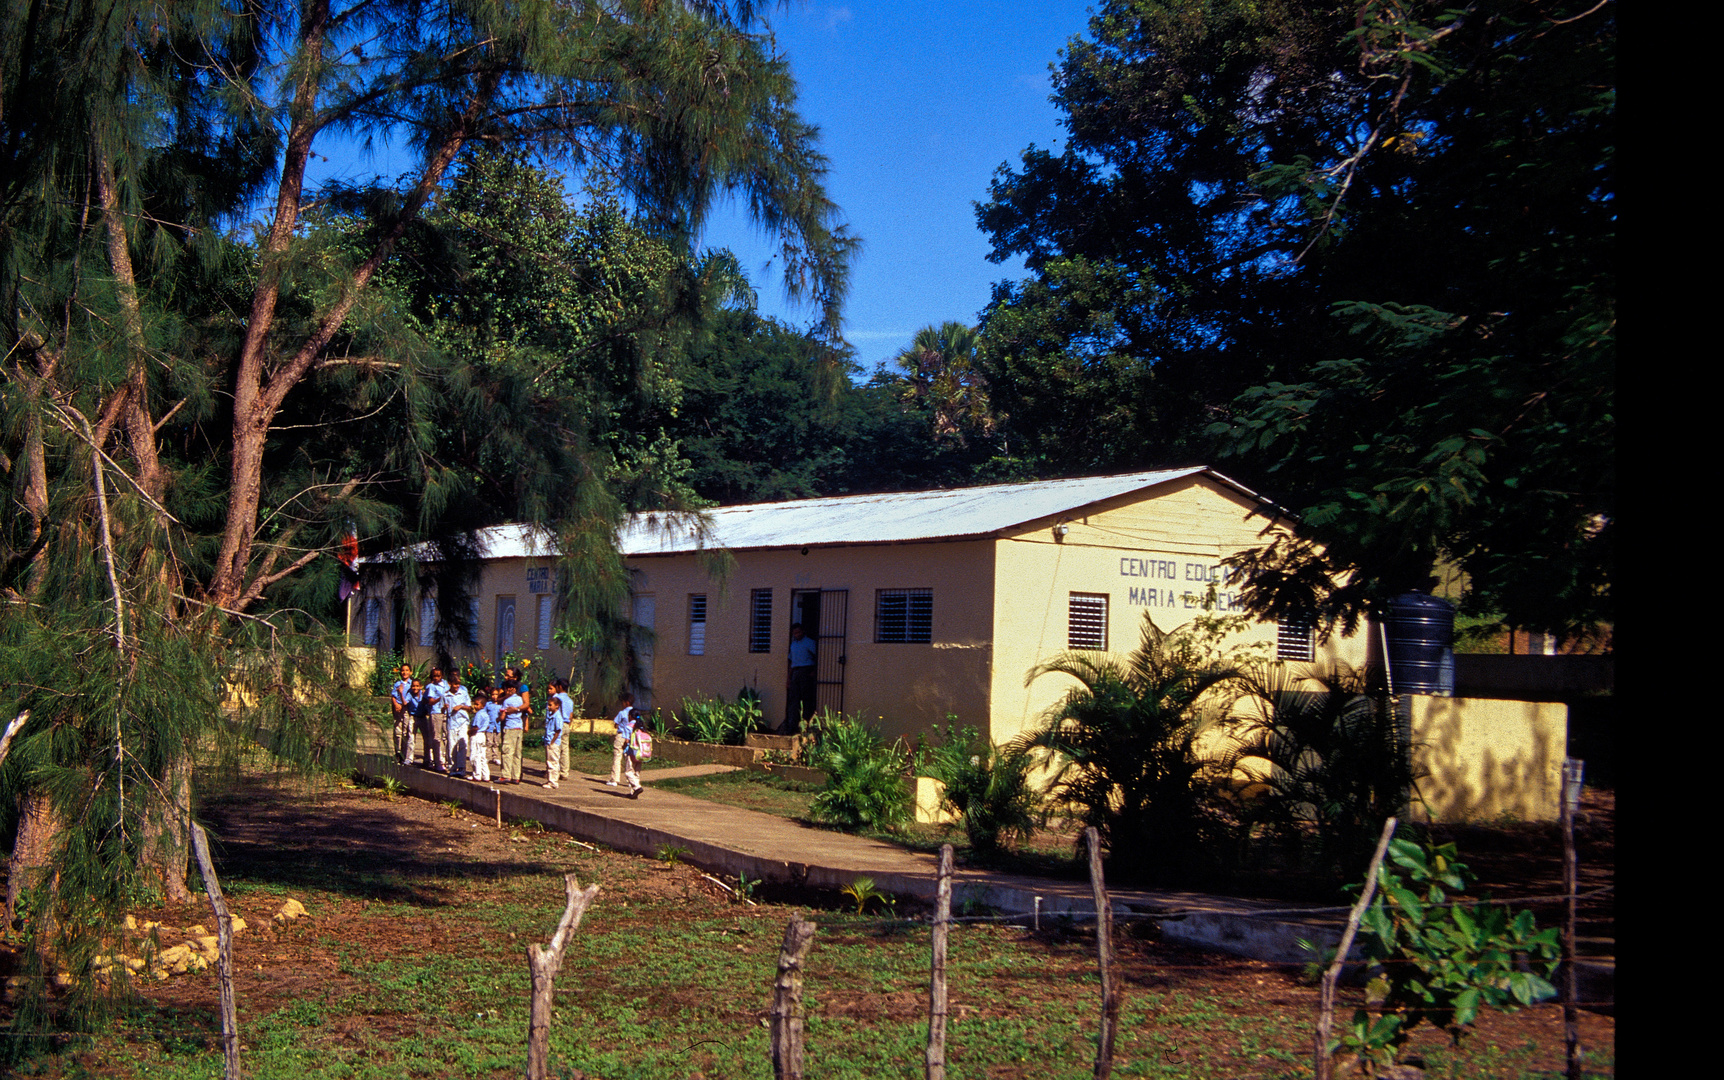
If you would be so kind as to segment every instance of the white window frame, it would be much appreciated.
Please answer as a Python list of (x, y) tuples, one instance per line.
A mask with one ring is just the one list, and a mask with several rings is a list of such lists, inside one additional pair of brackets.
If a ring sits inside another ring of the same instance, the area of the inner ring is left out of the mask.
[(1068, 650), (1104, 652), (1108, 651), (1110, 602), (1110, 594), (1070, 592), (1068, 600), (1068, 634), (1067, 646)]

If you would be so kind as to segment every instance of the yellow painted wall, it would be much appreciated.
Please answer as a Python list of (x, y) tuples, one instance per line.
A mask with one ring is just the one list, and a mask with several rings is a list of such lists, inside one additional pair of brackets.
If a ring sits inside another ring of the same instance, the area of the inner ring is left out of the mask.
[[(775, 725), (785, 717), (792, 591), (802, 589), (849, 589), (844, 711), (863, 714), (889, 737), (913, 737), (953, 713), (979, 726), (986, 713), (990, 680), (993, 592), (992, 543), (977, 541), (904, 545), (874, 545), (736, 552), (734, 568), (722, 586), (709, 576), (701, 559), (693, 554), (631, 558), (636, 594), (654, 596), (656, 642), (653, 681), (655, 705), (673, 709), (682, 698), (702, 694), (733, 699), (744, 684), (760, 691), (767, 720)], [(876, 643), (876, 590), (925, 587), (932, 590), (932, 644)], [(752, 589), (773, 589), (772, 651), (749, 653), (749, 608)], [(689, 655), (688, 596), (704, 592), (709, 606), (704, 656)]]
[[(545, 591), (554, 587), (556, 569), (549, 559), (508, 558), (484, 562), (473, 597), (478, 600), (477, 645), (458, 643), (449, 650), (456, 659), (480, 659), (493, 665), (499, 657), (497, 634), (499, 596), (514, 596), (516, 610), (513, 650), (524, 657), (540, 656), (547, 667), (557, 675), (568, 675), (572, 654), (552, 643), (547, 649), (538, 647), (538, 598), (551, 594), (547, 591), (533, 592), (535, 585)], [(368, 594), (384, 598), (382, 625), (385, 652), (390, 646), (393, 574), (382, 574), (375, 581), (368, 574), (363, 592), (349, 599), (349, 642), (361, 645), (364, 631), (363, 598)], [(416, 665), (434, 658), (434, 649), (420, 643), (419, 598), (407, 598), (406, 631), (408, 660)], [(533, 678), (530, 673), (528, 681), (536, 687), (543, 684), (547, 676)]]
[(1506, 814), (1523, 821), (1558, 820), (1562, 761), (1566, 757), (1567, 704), (1410, 695), (1415, 767), (1428, 774), (1417, 785), (1424, 807), (1415, 806), (1415, 815), (1443, 822), (1493, 819)]
[[(1165, 632), (1184, 626), (1203, 612), (1202, 602), (1210, 582), (1217, 584), (1217, 613), (1238, 611), (1239, 589), (1227, 581), (1221, 558), (1264, 542), (1265, 517), (1252, 512), (1260, 505), (1230, 488), (1203, 477), (1191, 477), (1090, 508), (1084, 515), (1029, 523), (999, 542), (995, 567), (1001, 601), (995, 612), (991, 734), (995, 742), (1007, 741), (1037, 722), (1076, 682), (1065, 675), (1044, 675), (1027, 688), (1023, 682), (1031, 667), (1066, 650), (1070, 593), (1108, 595), (1108, 651), (1122, 657), (1139, 646), (1146, 613)], [(1318, 660), (1340, 658), (1361, 667), (1366, 659), (1366, 633), (1347, 639), (1335, 637), (1317, 650)], [(1273, 649), (1275, 624), (1262, 622), (1237, 638), (1242, 643), (1263, 642)], [(1063, 524), (1068, 532), (1057, 538), (1054, 528)]]

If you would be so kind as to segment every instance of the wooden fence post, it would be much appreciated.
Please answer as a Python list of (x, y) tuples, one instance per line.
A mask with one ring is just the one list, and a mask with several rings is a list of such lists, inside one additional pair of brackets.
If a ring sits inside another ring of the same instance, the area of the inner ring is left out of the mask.
[(952, 844), (943, 844), (940, 850), (937, 872), (936, 908), (931, 937), (931, 962), (929, 1008), (929, 1030), (926, 1054), (926, 1080), (946, 1080), (946, 1056), (947, 994), (946, 965), (950, 918), (954, 853)]
[(548, 948), (531, 942), (527, 949), (531, 982), (530, 1016), (527, 1053), (527, 1080), (545, 1080), (549, 1061), (549, 1035), (554, 999), (554, 980), (560, 969), (565, 948), (572, 933), (577, 930), (584, 914), (600, 890), (596, 883), (581, 890), (575, 874), (564, 874), (566, 906)]
[(818, 925), (795, 915), (787, 926), (778, 963), (770, 1023), (772, 1061), (776, 1080), (804, 1080), (802, 985), (802, 968)]
[(1578, 859), (1574, 836), (1574, 817), (1579, 802), (1584, 766), (1582, 761), (1570, 758), (1564, 761), (1560, 820), (1564, 846), (1563, 885), (1565, 900), (1562, 952), (1563, 979), (1562, 994), (1565, 1031), (1566, 1073), (1568, 1080), (1581, 1080), (1583, 1073), (1583, 1055), (1579, 1041), (1577, 1004), (1578, 984), (1576, 937), (1578, 876)]
[(1381, 863), (1398, 821), (1391, 816), (1386, 821), (1369, 866), (1365, 883), (1360, 896), (1352, 908), (1336, 954), (1322, 978), (1315, 1046), (1314, 1068), (1316, 1080), (1332, 1080), (1332, 1065), (1328, 1045), (1333, 1023), (1335, 989), (1338, 978), (1351, 947), (1360, 921), (1373, 896)]
[(1111, 907), (1103, 876), (1099, 831), (1092, 826), (1086, 828), (1085, 833), (1089, 854), (1089, 865), (1097, 923), (1098, 960), (1102, 995), (1102, 1012), (1094, 1071), (1095, 1080), (1107, 1080), (1111, 1073), (1114, 1046), (1120, 1010), (1120, 997), (1117, 975), (1114, 969), (1112, 936), (1113, 924)]
[(205, 888), (215, 913), (218, 933), (218, 950), (217, 969), (219, 984), (224, 1064), (224, 1080), (240, 1080), (239, 1039), (237, 1028), (237, 1011), (234, 993), (232, 947), (233, 939), (232, 918), (225, 902), (209, 850), (206, 833), (200, 824), (193, 822), (191, 828), (193, 848)]

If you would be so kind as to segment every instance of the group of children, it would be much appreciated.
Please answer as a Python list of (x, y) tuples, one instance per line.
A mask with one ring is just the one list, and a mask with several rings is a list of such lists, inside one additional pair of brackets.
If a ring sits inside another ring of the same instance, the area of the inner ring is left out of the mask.
[[(499, 687), (486, 683), (470, 694), (457, 671), (445, 678), (441, 668), (432, 668), (429, 681), (414, 678), (411, 666), (403, 664), (391, 694), (396, 751), (403, 766), (413, 766), (414, 733), (419, 734), (424, 749), (422, 768), (480, 783), (521, 784), (522, 748), (527, 719), (531, 711), (531, 689), (516, 668), (508, 669)], [(566, 730), (573, 717), (574, 705), (565, 679), (552, 679), (544, 722), (547, 778), (544, 788), (559, 789), (561, 777), (569, 772)], [(617, 734), (610, 786), (617, 786), (626, 773), (634, 799), (641, 793), (632, 735), (636, 725), (632, 694), (624, 694), (616, 722)], [(492, 749), (498, 752), (499, 777), (491, 777)]]

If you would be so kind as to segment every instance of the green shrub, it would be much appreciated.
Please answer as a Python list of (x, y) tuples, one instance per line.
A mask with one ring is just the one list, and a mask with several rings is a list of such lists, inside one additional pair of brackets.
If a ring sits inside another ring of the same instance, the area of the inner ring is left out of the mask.
[(828, 781), (810, 804), (814, 819), (848, 830), (871, 829), (894, 831), (911, 818), (905, 779), (910, 757), (900, 743), (886, 743), (877, 733), (854, 717), (823, 710), (806, 725), (813, 741), (804, 751), (804, 764), (828, 773)]
[(1241, 765), (1260, 778), (1238, 807), (1242, 823), (1262, 833), (1293, 865), (1340, 880), (1369, 858), (1386, 817), (1402, 814), (1420, 776), (1413, 766), (1410, 735), (1385, 698), (1369, 695), (1364, 677), (1345, 665), (1261, 664), (1248, 666), (1248, 720), (1234, 736), (1234, 745), (1221, 764), (1230, 773)]
[(1044, 717), (1044, 726), (1023, 735), (1014, 746), (1023, 751), (1046, 755), (1054, 769), (1050, 797), (1064, 804), (1082, 823), (1099, 829), (1118, 871), (1127, 879), (1170, 879), (1184, 882), (1208, 869), (1226, 834), (1206, 776), (1212, 769), (1193, 748), (1210, 721), (1212, 702), (1225, 702), (1245, 676), (1237, 660), (1214, 650), (1211, 631), (1200, 622), (1171, 634), (1161, 631), (1146, 613), (1140, 646), (1124, 660), (1089, 652), (1067, 652), (1030, 670), (1027, 682), (1055, 672), (1078, 682)]
[(406, 662), (404, 655), (397, 650), (386, 653), (378, 652), (368, 683), (370, 692), (375, 696), (389, 696), (398, 677), (399, 668)]
[(747, 733), (761, 729), (763, 719), (759, 696), (741, 697), (735, 702), (727, 702), (720, 698), (684, 698), (678, 710), (682, 718), (680, 730), (683, 735), (695, 741), (727, 745), (743, 745)]
[(974, 728), (959, 725), (950, 716), (940, 744), (926, 749), (918, 757), (916, 772), (944, 785), (943, 807), (961, 817), (971, 848), (978, 853), (998, 853), (1006, 836), (1027, 840), (1045, 819), (1042, 796), (1030, 780), (1035, 761), (1028, 752), (1017, 746), (995, 747)]
[(1455, 845), (1430, 846), (1395, 838), (1379, 875), (1379, 891), (1360, 923), (1362, 949), (1375, 972), (1366, 989), (1367, 1008), (1359, 1010), (1328, 1050), (1346, 1049), (1379, 1068), (1394, 1062), (1416, 1026), (1424, 1022), (1443, 1029), (1457, 1045), (1483, 1008), (1512, 1011), (1557, 996), (1551, 982), (1561, 957), (1555, 927), (1539, 930), (1530, 911), (1514, 913), (1502, 905), (1453, 903), (1451, 894), (1465, 891), (1473, 880), (1465, 865), (1457, 862)]

